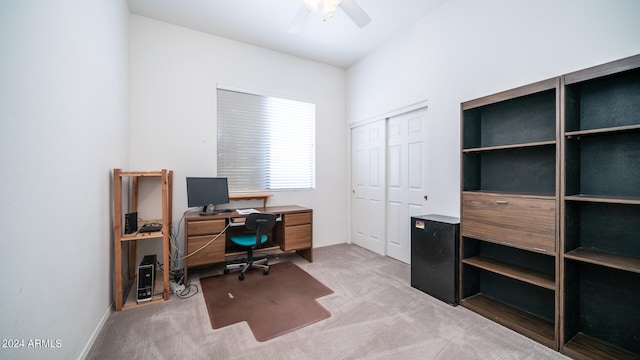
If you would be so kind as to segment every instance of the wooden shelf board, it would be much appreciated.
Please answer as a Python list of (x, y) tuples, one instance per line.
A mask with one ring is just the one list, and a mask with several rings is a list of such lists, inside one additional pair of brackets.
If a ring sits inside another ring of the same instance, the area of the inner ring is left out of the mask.
[(471, 194), (477, 193), (491, 195), (505, 195), (517, 197), (536, 198), (540, 199), (555, 200), (556, 196), (552, 193), (545, 194), (535, 193), (517, 192), (519, 193), (511, 192), (505, 192), (486, 190), (465, 190), (461, 192), (464, 194), (466, 193)]
[(151, 300), (139, 303), (138, 304), (134, 298), (133, 301), (129, 301), (129, 298), (123, 305), (122, 310), (128, 310), (138, 308), (142, 306), (148, 305), (164, 301), (163, 296), (161, 295), (155, 294)]
[(552, 140), (548, 141), (536, 142), (505, 145), (481, 147), (463, 149), (463, 153), (470, 153), (488, 151), (500, 150), (521, 148), (534, 147), (552, 145), (556, 144), (556, 140)]
[(136, 240), (153, 239), (162, 238), (163, 236), (162, 231), (156, 232), (140, 233), (126, 234), (121, 237), (121, 241), (129, 241)]
[(229, 194), (229, 199), (232, 200), (241, 200), (260, 199), (264, 199), (273, 196), (273, 194), (267, 193), (237, 193), (233, 194)]
[(617, 359), (621, 360), (632, 359), (640, 359), (640, 354), (635, 354), (611, 345), (601, 340), (589, 336), (583, 333), (577, 333), (561, 350), (562, 353), (574, 359), (581, 359), (604, 360)]
[(589, 202), (606, 203), (619, 204), (640, 205), (640, 197), (634, 197), (612, 196), (593, 195), (587, 194), (577, 194), (575, 195), (565, 196), (565, 201), (576, 201)]
[(554, 291), (556, 289), (554, 276), (522, 267), (505, 263), (481, 256), (477, 256), (471, 258), (463, 259), (463, 263), (489, 271), (534, 285), (539, 286)]
[(485, 317), (534, 340), (550, 348), (555, 349), (556, 345), (554, 328), (554, 324), (531, 314), (490, 298), (482, 294), (477, 294), (473, 296), (462, 300), (461, 305)]
[(144, 171), (128, 172), (124, 172), (124, 171), (120, 173), (120, 177), (153, 177), (162, 176), (162, 171)]
[(582, 248), (578, 248), (565, 254), (564, 257), (571, 259), (603, 266), (636, 273), (640, 273), (640, 259), (602, 252), (594, 250)]
[(570, 85), (595, 79), (600, 77), (604, 77), (609, 75), (618, 74), (626, 71), (635, 70), (640, 66), (640, 56), (636, 55), (607, 63), (576, 71), (564, 75), (566, 85)]
[(557, 91), (558, 85), (558, 81), (556, 77), (536, 82), (531, 84), (520, 86), (520, 87), (504, 91), (491, 95), (468, 101), (461, 104), (462, 110), (468, 110), (487, 105), (490, 105), (499, 102), (509, 100), (520, 97), (534, 94), (554, 89)]
[(631, 125), (614, 127), (585, 130), (570, 131), (565, 132), (565, 136), (570, 137), (575, 137), (592, 135), (609, 134), (623, 132), (640, 131), (640, 124), (635, 125)]
[(137, 303), (136, 299), (137, 291), (137, 275), (133, 280), (130, 287), (129, 292), (122, 306), (122, 310), (128, 310), (155, 303), (165, 301), (164, 297), (163, 282), (163, 272), (158, 270), (156, 273), (155, 283), (154, 287), (155, 293), (152, 297), (152, 299), (148, 301)]
[(269, 193), (236, 193), (234, 194), (229, 194), (229, 200), (233, 201), (242, 200), (262, 200), (263, 202), (263, 207), (266, 207), (267, 199), (273, 195)]

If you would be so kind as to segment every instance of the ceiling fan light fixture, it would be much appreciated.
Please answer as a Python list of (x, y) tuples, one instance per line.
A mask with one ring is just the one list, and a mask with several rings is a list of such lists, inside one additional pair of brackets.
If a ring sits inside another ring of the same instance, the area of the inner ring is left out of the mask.
[(325, 21), (329, 20), (329, 19), (333, 18), (334, 14), (337, 9), (336, 3), (335, 5), (335, 0), (323, 0), (322, 9), (322, 20)]
[(348, 17), (352, 19), (353, 21), (358, 27), (363, 28), (371, 22), (371, 19), (367, 13), (357, 4), (355, 0), (340, 0), (339, 5), (342, 11), (346, 13)]
[(307, 19), (311, 13), (320, 13), (322, 21), (325, 22), (333, 18), (338, 6), (358, 27), (363, 28), (371, 22), (371, 18), (367, 14), (356, 2), (356, 0), (303, 0), (303, 4), (300, 8), (293, 22), (289, 28), (289, 33), (296, 34), (300, 34), (304, 28)]
[(317, 12), (319, 3), (320, 0), (305, 0), (304, 3), (304, 5), (310, 10), (308, 11)]

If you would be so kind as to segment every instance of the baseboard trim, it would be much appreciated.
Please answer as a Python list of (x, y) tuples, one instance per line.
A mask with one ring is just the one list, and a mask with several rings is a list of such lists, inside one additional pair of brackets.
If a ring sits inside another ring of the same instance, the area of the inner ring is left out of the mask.
[(113, 311), (113, 303), (110, 303), (105, 312), (103, 316), (91, 335), (91, 336), (77, 360), (84, 360), (87, 356), (96, 339), (98, 335), (101, 331), (105, 324), (107, 320)]

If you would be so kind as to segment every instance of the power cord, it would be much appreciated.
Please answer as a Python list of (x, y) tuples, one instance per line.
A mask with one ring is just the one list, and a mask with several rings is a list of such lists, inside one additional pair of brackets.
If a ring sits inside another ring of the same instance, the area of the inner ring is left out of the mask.
[[(195, 295), (199, 292), (198, 286), (190, 283), (184, 286), (186, 287), (180, 292), (176, 292), (175, 294), (178, 298), (183, 299), (187, 299)], [(179, 279), (178, 283), (182, 283), (184, 280), (184, 276), (183, 276)], [(195, 289), (192, 294), (192, 287)]]
[(208, 246), (213, 242), (223, 235), (230, 226), (230, 224), (227, 224), (224, 229), (205, 244), (191, 253), (184, 256), (180, 258), (174, 259), (171, 260), (175, 262), (184, 260), (194, 255), (202, 250)]
[[(180, 294), (176, 294), (177, 297), (181, 299), (187, 299), (195, 295), (199, 292), (197, 285), (193, 284), (189, 284)], [(195, 289), (193, 293), (191, 293), (191, 288), (194, 287)]]
[[(180, 233), (180, 229), (185, 217), (187, 213), (194, 210), (194, 208), (186, 210), (183, 214), (178, 224), (175, 234), (173, 232), (170, 240), (170, 244), (172, 249), (170, 253), (170, 258), (174, 265), (179, 265), (175, 264), (180, 260), (172, 260), (175, 258), (180, 258), (183, 253), (180, 249), (176, 241)], [(175, 250), (175, 256), (173, 255)]]

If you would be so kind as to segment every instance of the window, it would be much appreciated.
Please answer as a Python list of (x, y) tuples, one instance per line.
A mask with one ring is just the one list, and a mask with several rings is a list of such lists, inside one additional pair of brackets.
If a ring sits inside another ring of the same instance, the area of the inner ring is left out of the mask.
[(217, 88), (218, 112), (217, 145), (217, 177), (227, 177), (230, 191), (282, 190), (287, 189), (315, 189), (315, 105), (311, 103), (254, 94)]

